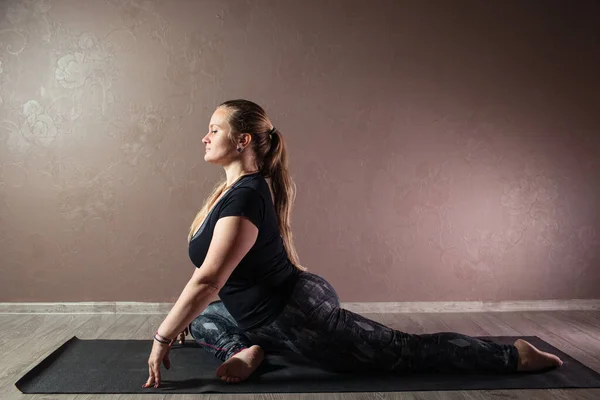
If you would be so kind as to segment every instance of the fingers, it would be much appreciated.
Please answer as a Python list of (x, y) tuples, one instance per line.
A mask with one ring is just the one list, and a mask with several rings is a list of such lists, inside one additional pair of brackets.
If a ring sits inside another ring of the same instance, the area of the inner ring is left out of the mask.
[(157, 368), (156, 366), (155, 379), (155, 388), (158, 388), (161, 380), (160, 367), (160, 363)]
[(180, 344), (184, 344), (185, 340), (185, 337), (189, 334), (189, 330), (187, 326), (181, 334), (180, 332), (179, 339)]
[(151, 366), (149, 366), (149, 377), (147, 381), (143, 386), (142, 384), (142, 388), (146, 388), (152, 386), (152, 385), (154, 382), (154, 375)]
[[(160, 383), (160, 367), (156, 368), (156, 369), (151, 365), (149, 365), (149, 377), (147, 381), (143, 386), (142, 384), (142, 388), (147, 388), (153, 386), (155, 387), (153, 388), (158, 388)], [(169, 364), (170, 366), (170, 361)]]

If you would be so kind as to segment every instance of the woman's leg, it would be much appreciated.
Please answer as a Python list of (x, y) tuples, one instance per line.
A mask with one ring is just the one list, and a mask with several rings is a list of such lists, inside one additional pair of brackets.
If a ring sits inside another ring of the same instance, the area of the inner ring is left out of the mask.
[(498, 344), (451, 332), (444, 332), (433, 334), (410, 334), (395, 330), (357, 314), (339, 307), (339, 301), (336, 293), (329, 283), (319, 276), (305, 272), (298, 282), (287, 306), (278, 318), (269, 325), (245, 332), (252, 341), (264, 342), (270, 340), (286, 345), (288, 349), (316, 363), (322, 367), (338, 371), (353, 371), (370, 370), (406, 372), (475, 370), (480, 371), (509, 372), (517, 370), (518, 354), (515, 346)]
[(210, 304), (197, 318), (193, 320), (189, 327), (190, 334), (198, 344), (222, 361), (226, 361), (232, 356), (253, 345), (250, 341), (238, 327), (236, 322), (224, 306), (221, 300)]

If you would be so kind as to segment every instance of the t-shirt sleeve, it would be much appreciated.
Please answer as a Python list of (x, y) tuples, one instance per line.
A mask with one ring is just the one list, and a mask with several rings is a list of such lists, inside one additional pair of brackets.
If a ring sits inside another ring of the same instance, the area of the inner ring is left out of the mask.
[(260, 193), (256, 189), (245, 187), (237, 188), (221, 206), (218, 218), (221, 218), (229, 216), (243, 216), (249, 219), (259, 230), (264, 219), (265, 211), (265, 207), (263, 199)]

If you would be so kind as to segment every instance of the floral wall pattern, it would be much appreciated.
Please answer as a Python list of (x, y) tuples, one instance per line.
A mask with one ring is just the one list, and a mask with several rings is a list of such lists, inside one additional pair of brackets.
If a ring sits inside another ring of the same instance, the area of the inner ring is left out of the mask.
[(279, 0), (4, 0), (0, 10), (0, 302), (43, 301), (175, 301), (195, 268), (187, 257), (187, 229), (212, 186), (225, 175), (222, 169), (204, 162), (202, 139), (215, 106), (228, 99), (247, 98), (262, 105), (288, 142), (291, 170), (298, 189), (292, 224), (302, 264), (333, 283), (342, 301), (483, 301), (600, 298), (600, 29), (594, 18), (600, 8), (594, 1), (521, 2), (354, 0), (303, 1)]

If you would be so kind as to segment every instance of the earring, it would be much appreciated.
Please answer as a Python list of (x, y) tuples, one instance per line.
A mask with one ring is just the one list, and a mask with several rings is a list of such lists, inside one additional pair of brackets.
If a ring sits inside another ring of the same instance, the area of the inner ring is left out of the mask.
[(242, 152), (243, 149), (241, 147), (237, 147), (237, 151), (240, 152)]

